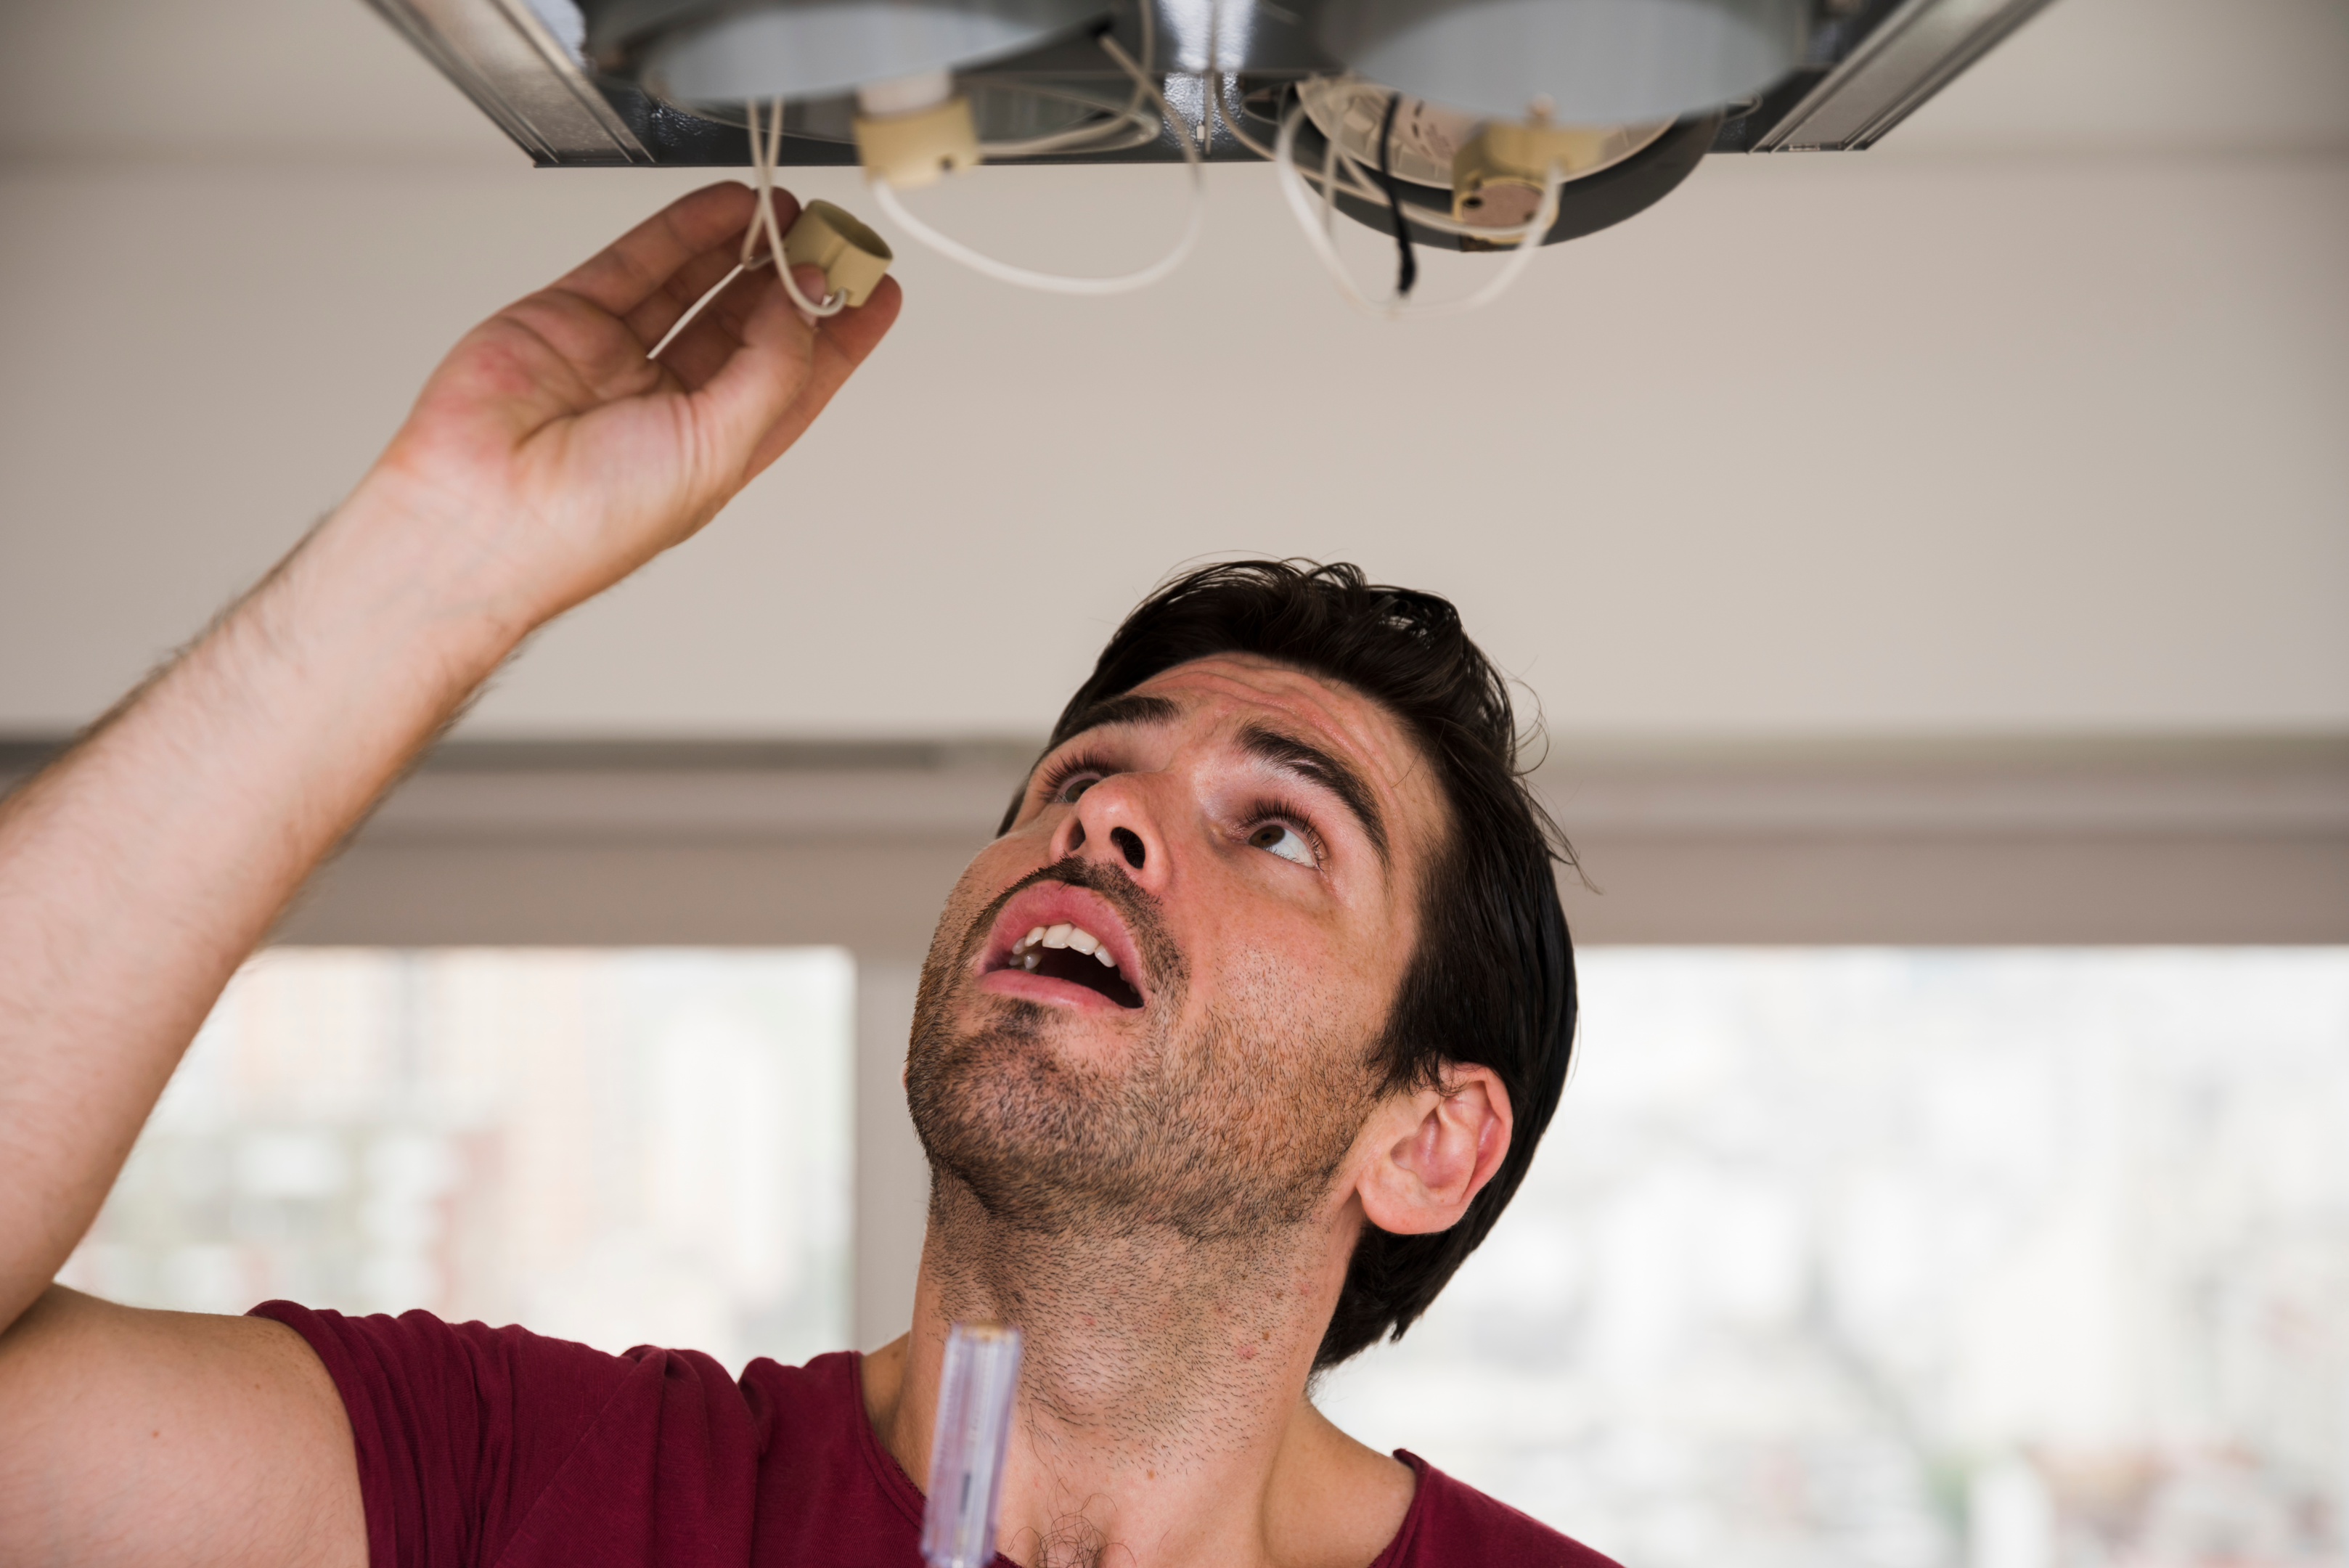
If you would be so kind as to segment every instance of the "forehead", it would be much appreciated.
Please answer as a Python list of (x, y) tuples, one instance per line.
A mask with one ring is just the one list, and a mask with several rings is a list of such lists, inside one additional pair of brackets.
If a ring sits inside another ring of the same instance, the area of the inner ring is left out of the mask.
[(1166, 698), (1185, 711), (1184, 727), (1224, 737), (1250, 723), (1268, 726), (1325, 749), (1352, 765), (1382, 798), (1391, 815), (1413, 825), (1421, 840), (1441, 830), (1442, 798), (1422, 751), (1387, 708), (1347, 685), (1259, 656), (1234, 653), (1211, 656), (1173, 667), (1133, 688), (1133, 694)]

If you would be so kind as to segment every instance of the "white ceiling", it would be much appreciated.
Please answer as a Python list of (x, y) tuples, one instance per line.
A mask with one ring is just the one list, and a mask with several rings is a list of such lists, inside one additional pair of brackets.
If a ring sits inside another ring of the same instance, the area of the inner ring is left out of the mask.
[[(1392, 327), (1346, 313), (1299, 244), (1265, 169), (1217, 169), (1201, 252), (1159, 288), (1111, 301), (1025, 296), (907, 249), (905, 320), (810, 440), (693, 544), (540, 638), (468, 722), (475, 732), (651, 736), (1040, 731), (1119, 613), (1170, 566), (1230, 550), (1353, 557), (1380, 577), (1445, 591), (1564, 732), (1723, 735), (2349, 732), (2349, 7), (2341, 0), (2062, 0), (1872, 154), (1713, 160), (1652, 213), (1542, 257), (1510, 299), (1462, 321)], [(699, 180), (694, 171), (536, 171), (357, 0), (21, 0), (0, 10), (0, 732), (58, 730), (90, 718), (267, 565), (365, 467), (440, 350), (471, 323)], [(1111, 270), (1162, 243), (1182, 181), (1173, 170), (988, 170), (925, 195), (937, 222), (1033, 264)], [(849, 171), (795, 176), (805, 192), (864, 202)], [(1485, 259), (1433, 257), (1428, 288), (1441, 293)], [(1383, 264), (1374, 234), (1350, 236), (1366, 274)]]
[[(0, 8), (0, 154), (508, 160), (517, 156), (500, 135), (358, 0), (17, 0)], [(2340, 0), (2060, 0), (1885, 144), (1902, 151), (2265, 151), (2349, 147), (2349, 5)]]

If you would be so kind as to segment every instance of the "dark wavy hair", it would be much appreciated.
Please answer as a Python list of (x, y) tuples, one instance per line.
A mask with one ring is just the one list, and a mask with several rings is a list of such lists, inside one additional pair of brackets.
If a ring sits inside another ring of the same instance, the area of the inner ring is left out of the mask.
[(1168, 580), (1126, 617), (1056, 722), (1046, 751), (1064, 742), (1089, 710), (1177, 665), (1212, 655), (1240, 652), (1265, 657), (1360, 691), (1392, 715), (1431, 763), (1449, 811), (1444, 838), (1421, 887), (1421, 938), (1373, 1054), (1388, 1091), (1437, 1085), (1446, 1062), (1485, 1064), (1502, 1080), (1515, 1115), (1512, 1141), (1502, 1166), (1451, 1230), (1417, 1236), (1365, 1229), (1315, 1360), (1317, 1371), (1336, 1366), (1384, 1337), (1401, 1337), (1486, 1235), (1521, 1183), (1560, 1098), (1570, 1062), (1577, 1013), (1577, 978), (1555, 868), (1576, 866), (1571, 847), (1524, 781), (1516, 722), (1506, 679), (1466, 635), (1454, 606), (1434, 594), (1371, 584), (1353, 564), (1257, 560), (1210, 565)]

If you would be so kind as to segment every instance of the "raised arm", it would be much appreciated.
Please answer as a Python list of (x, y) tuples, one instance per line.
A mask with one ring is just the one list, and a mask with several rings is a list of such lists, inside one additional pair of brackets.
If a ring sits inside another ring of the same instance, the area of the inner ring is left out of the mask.
[[(174, 1532), (148, 1544), (171, 1561), (269, 1561), (277, 1550), (226, 1516), (322, 1507), (356, 1521), (355, 1480), (287, 1475), (267, 1506), (229, 1486), (234, 1440), (315, 1411), (324, 1375), (287, 1329), (100, 1307), (49, 1283), (92, 1220), (175, 1064), (226, 981), (309, 875), (417, 753), (531, 630), (690, 535), (795, 440), (888, 328), (899, 302), (890, 282), (864, 306), (809, 327), (765, 270), (739, 280), (653, 366), (644, 353), (702, 290), (730, 268), (752, 203), (742, 187), (724, 184), (683, 199), (551, 287), (514, 304), (470, 333), (438, 368), (398, 435), (350, 497), (231, 612), (0, 810), (0, 1561), (78, 1559), (77, 1527)], [(162, 1487), (123, 1488), (133, 1438), (169, 1426), (178, 1434)]]

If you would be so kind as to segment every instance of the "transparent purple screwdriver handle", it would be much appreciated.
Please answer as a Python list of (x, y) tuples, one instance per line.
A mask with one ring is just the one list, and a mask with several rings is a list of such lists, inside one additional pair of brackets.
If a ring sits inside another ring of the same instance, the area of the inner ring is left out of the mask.
[(928, 1568), (986, 1568), (994, 1559), (1001, 1475), (1022, 1348), (1018, 1328), (987, 1322), (952, 1324), (943, 1358), (921, 1551)]

